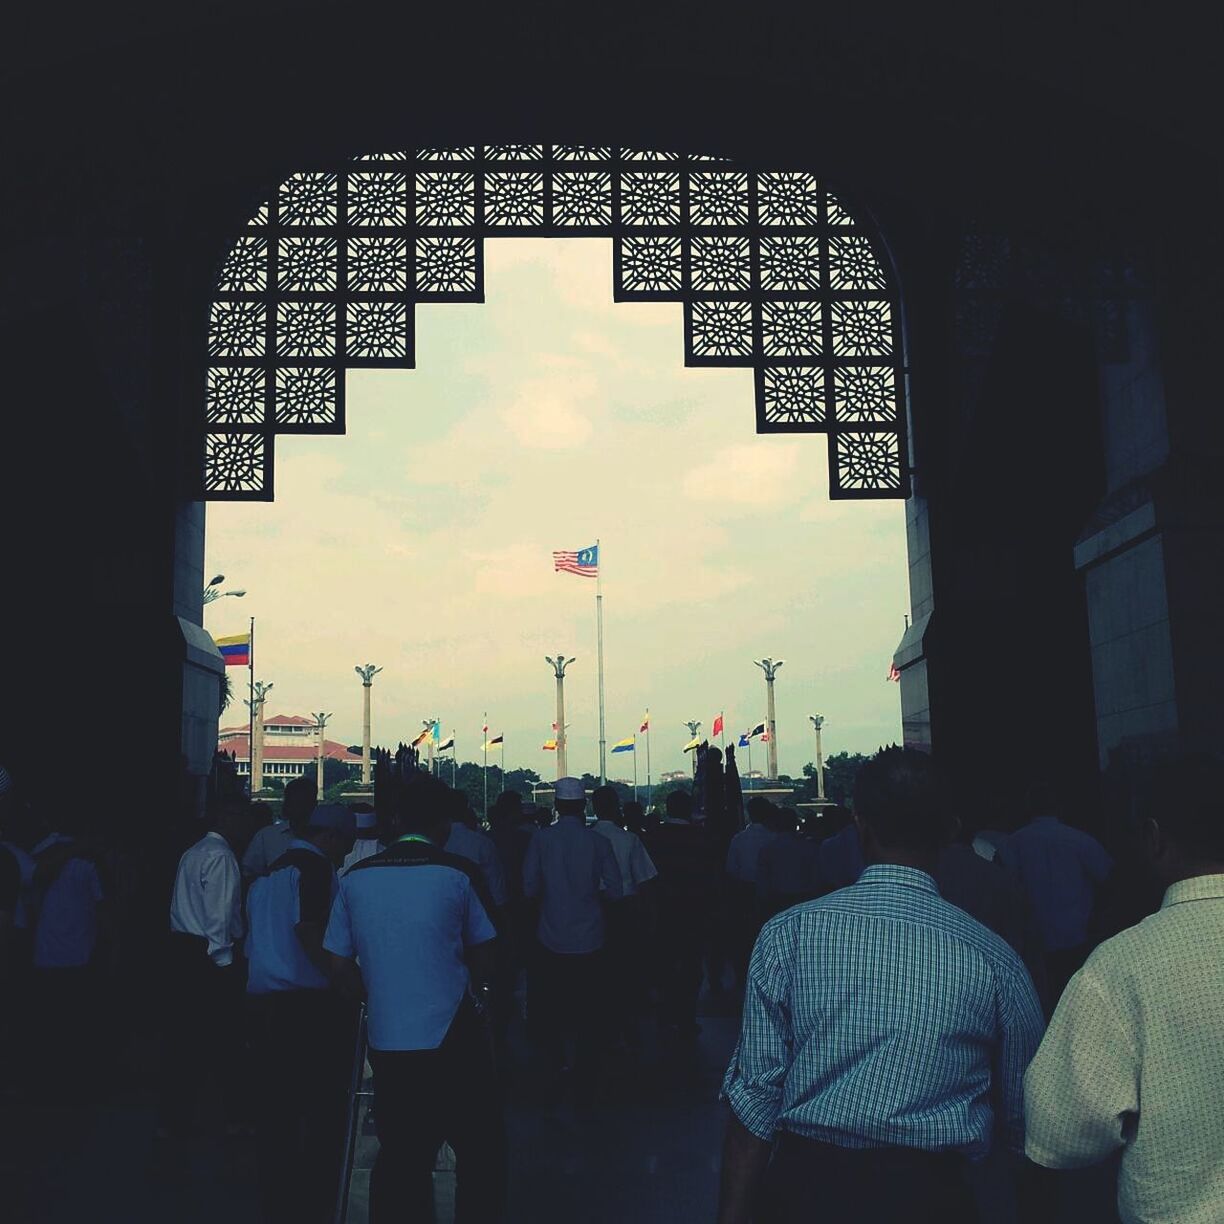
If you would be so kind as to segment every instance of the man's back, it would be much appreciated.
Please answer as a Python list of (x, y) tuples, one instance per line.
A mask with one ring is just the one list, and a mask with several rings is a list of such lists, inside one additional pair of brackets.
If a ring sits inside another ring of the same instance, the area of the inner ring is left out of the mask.
[(493, 904), (499, 907), (506, 905), (507, 889), (499, 854), (491, 838), (484, 832), (471, 828), (459, 821), (454, 821), (445, 846), (447, 852), (461, 856), (476, 865), (481, 872)]
[(44, 840), (33, 854), (36, 862), (35, 883), (41, 892), (34, 938), (34, 965), (40, 968), (79, 968), (88, 964), (96, 946), (98, 931), (97, 908), (103, 897), (99, 874), (93, 862), (73, 852), (72, 838), (53, 836)]
[(622, 896), (621, 875), (609, 841), (587, 828), (581, 816), (561, 816), (556, 823), (538, 832), (529, 843), (524, 862), (525, 895), (541, 903), (537, 936), (546, 949), (557, 953), (580, 954), (598, 951), (604, 943), (604, 924), (600, 897), (602, 892), (614, 901)]
[(702, 911), (712, 903), (721, 865), (718, 860), (716, 845), (703, 829), (690, 822), (667, 820), (649, 833), (646, 846), (658, 871), (659, 897), (664, 908), (677, 918)]
[(1122, 1146), (1118, 1207), (1125, 1222), (1176, 1221), (1180, 1224), (1215, 1224), (1224, 1218), (1224, 916), (1224, 874), (1185, 879), (1169, 888), (1160, 911), (1098, 947), (1066, 990), (1025, 1081), (1030, 1159), (1052, 1167), (1075, 1167), (1100, 1161)]
[(1095, 895), (1109, 874), (1113, 861), (1095, 838), (1051, 816), (1043, 816), (1033, 820), (1010, 836), (999, 852), (999, 859), (1021, 884), (1029, 898), (1037, 924), (1048, 951), (1074, 949), (1085, 941)]
[(640, 838), (631, 831), (610, 820), (600, 819), (593, 827), (593, 831), (607, 839), (613, 851), (621, 874), (623, 897), (635, 896), (639, 887), (657, 876), (657, 871)]
[(767, 903), (790, 905), (815, 895), (818, 891), (818, 863), (820, 842), (795, 832), (788, 831), (779, 834), (769, 843), (762, 847), (758, 860), (757, 875), (757, 891), (760, 898)]
[(1040, 1009), (1028, 975), (1013, 951), (997, 936), (939, 896), (932, 877), (907, 866), (868, 867), (857, 884), (786, 911), (765, 925), (754, 952), (746, 993), (744, 1029), (723, 1089), (742, 1125), (765, 1140), (779, 1129), (846, 1148), (901, 1147), (980, 1154), (988, 1149), (996, 1126), (991, 1100), (1004, 1102), (997, 1126), (1018, 1151), (1023, 1133), (1021, 1078), (1043, 1029)]

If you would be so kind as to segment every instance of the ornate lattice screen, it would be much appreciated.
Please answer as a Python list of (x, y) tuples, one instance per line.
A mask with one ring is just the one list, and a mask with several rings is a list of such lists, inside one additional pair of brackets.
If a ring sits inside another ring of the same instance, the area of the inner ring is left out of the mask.
[(606, 237), (614, 242), (614, 299), (683, 302), (686, 365), (754, 368), (757, 431), (827, 433), (832, 497), (903, 497), (908, 492), (899, 309), (874, 236), (809, 172), (749, 170), (715, 159), (629, 149), (522, 145), (436, 149), (359, 158), (340, 169), (301, 172), (283, 183), (237, 239), (222, 268), (210, 320), (204, 496), (212, 500), (271, 499), (275, 435), (344, 432), (344, 370), (357, 367), (413, 367), (416, 303), (483, 301), (483, 242), (488, 237)]

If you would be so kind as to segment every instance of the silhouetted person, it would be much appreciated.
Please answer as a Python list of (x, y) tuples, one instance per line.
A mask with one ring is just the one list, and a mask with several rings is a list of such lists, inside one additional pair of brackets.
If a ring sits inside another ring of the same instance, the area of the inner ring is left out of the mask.
[(249, 828), (240, 802), (217, 800), (209, 811), (209, 831), (183, 854), (179, 862), (170, 905), (167, 959), (162, 985), (166, 1007), (163, 1035), (163, 1072), (159, 1132), (162, 1137), (187, 1136), (195, 1127), (199, 1099), (205, 1086), (216, 1081), (220, 1085), (225, 1122), (230, 1131), (238, 1131), (245, 1123), (243, 1029), (244, 968), (239, 950), (243, 927), (239, 858)]
[(646, 829), (646, 814), (643, 805), (635, 800), (629, 800), (623, 806), (623, 815), (624, 827), (640, 838), (644, 836)]
[(606, 1008), (607, 981), (604, 954), (606, 939), (605, 901), (619, 901), (622, 895), (621, 875), (610, 842), (585, 825), (586, 798), (583, 782), (575, 777), (558, 779), (555, 793), (556, 823), (537, 832), (529, 844), (524, 861), (524, 889), (527, 899), (538, 902), (537, 942), (529, 980), (529, 1014), (555, 1069), (564, 1068), (568, 1038), (574, 1041), (576, 1086), (581, 1097), (588, 1097), (593, 1091)]
[(420, 771), (408, 783), (388, 829), (393, 841), (388, 849), (357, 864), (342, 876), (323, 944), (339, 977), (367, 994), (369, 1059), (373, 1070), (379, 1150), (369, 1184), (371, 1224), (433, 1220), (432, 1170), (440, 1144), (448, 1142), (457, 1156), (456, 1224), (487, 1224), (500, 1218), (506, 1183), (504, 1128), (485, 1017), (491, 988), (495, 934), (481, 873), (470, 861), (442, 850), (449, 832), (449, 788)]
[(279, 859), (316, 805), (317, 793), (317, 782), (313, 775), (309, 777), (303, 775), (288, 782), (284, 787), (281, 818), (257, 828), (241, 858), (242, 873), (248, 880), (267, 873), (273, 862)]
[(938, 795), (929, 758), (910, 749), (884, 749), (860, 770), (855, 787), (855, 814), (868, 865), (855, 885), (785, 911), (765, 925), (752, 955), (740, 1038), (723, 1086), (731, 1111), (724, 1152), (719, 1224), (808, 1224), (815, 1217), (871, 1224), (956, 1224), (973, 1219), (966, 1162), (987, 1153), (996, 1137), (1018, 1152), (1023, 1144), (1022, 1076), (1043, 1031), (1040, 1005), (1024, 965), (1005, 941), (939, 896), (932, 872), (952, 828)]
[(775, 811), (774, 805), (762, 796), (748, 799), (747, 810), (749, 824), (731, 839), (725, 855), (726, 891), (726, 911), (730, 918), (732, 961), (738, 983), (744, 981), (752, 946), (761, 925), (758, 896), (760, 856), (764, 848), (778, 837), (777, 828), (770, 818)]
[(490, 915), (496, 925), (500, 925), (501, 914), (508, 897), (507, 886), (500, 857), (492, 839), (480, 829), (477, 817), (466, 796), (460, 792), (449, 791), (451, 823), (447, 842), (444, 848), (450, 853), (460, 855), (476, 865), (480, 871), (496, 911)]
[(372, 804), (360, 803), (352, 806), (355, 824), (355, 836), (352, 847), (341, 866), (343, 870), (385, 849), (376, 812)]
[(270, 871), (253, 882), (247, 900), (247, 991), (256, 1043), (257, 1078), (255, 1112), (261, 1200), (267, 1224), (329, 1224), (333, 1217), (344, 1151), (347, 1097), (356, 1030), (356, 1007), (333, 985), (330, 962), (321, 946), (338, 886), (336, 869), (354, 844), (355, 815), (341, 805), (318, 805)]
[(703, 829), (692, 823), (692, 798), (682, 791), (672, 791), (666, 798), (667, 819), (652, 832), (647, 848), (657, 869), (658, 929), (656, 941), (659, 960), (660, 1020), (665, 1032), (687, 1038), (697, 1035), (696, 1007), (702, 980), (702, 960), (718, 892), (720, 865), (717, 850)]
[(851, 822), (823, 839), (820, 843), (818, 854), (818, 891), (823, 894), (846, 887), (857, 881), (865, 865), (860, 834), (855, 823)]
[(1224, 1125), (1220, 1124), (1224, 1089), (1224, 806), (1221, 799), (1224, 767), (1217, 756), (1196, 755), (1165, 763), (1155, 771), (1145, 838), (1152, 867), (1165, 891), (1160, 911), (1097, 947), (1067, 986), (1025, 1079), (1026, 1152), (1032, 1161), (1051, 1168), (1070, 1169), (1098, 1163), (1120, 1153), (1117, 1198), (1122, 1223), (1224, 1221)]
[(1065, 983), (1082, 963), (1088, 952), (1088, 929), (1096, 899), (1111, 870), (1113, 861), (1095, 838), (1064, 823), (1058, 814), (1056, 798), (1049, 787), (1036, 787), (1029, 799), (1030, 821), (1007, 838), (999, 847), (997, 859), (1016, 879), (1028, 897), (1045, 948), (1048, 983), (1052, 998), (1057, 999)]
[(800, 831), (798, 814), (791, 808), (776, 808), (766, 818), (766, 822), (775, 834), (774, 840), (762, 847), (758, 859), (756, 893), (760, 916), (765, 919), (793, 905), (812, 898), (818, 894), (818, 865), (819, 841)]

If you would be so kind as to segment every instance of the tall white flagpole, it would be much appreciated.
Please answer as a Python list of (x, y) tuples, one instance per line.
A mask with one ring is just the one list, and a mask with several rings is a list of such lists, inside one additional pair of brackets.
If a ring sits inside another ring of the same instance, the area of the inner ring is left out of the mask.
[(484, 792), (484, 818), (487, 823), (488, 811), (487, 759), (488, 739), (488, 720), (487, 711), (484, 713), (483, 750), (483, 765), (482, 769)]
[(651, 780), (650, 736), (650, 725), (649, 710), (647, 707), (646, 714), (646, 740), (647, 762), (647, 809), (649, 809), (652, 789)]
[(633, 752), (634, 760), (634, 779), (633, 783), (634, 791), (634, 801), (636, 804), (638, 797), (638, 780), (637, 769), (636, 746), (636, 734), (634, 737), (634, 748)]
[(604, 670), (603, 634), (602, 584), (603, 558), (598, 537), (596, 543), (597, 567), (597, 585), (596, 596), (597, 618), (598, 676), (600, 770), (600, 784), (605, 786), (607, 779), (606, 758), (605, 705)]

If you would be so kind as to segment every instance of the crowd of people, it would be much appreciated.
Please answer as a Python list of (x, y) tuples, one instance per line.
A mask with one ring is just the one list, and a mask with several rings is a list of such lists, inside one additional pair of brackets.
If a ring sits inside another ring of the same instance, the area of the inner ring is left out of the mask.
[[(508, 1185), (503, 1086), (514, 1035), (525, 1035), (539, 1084), (554, 1097), (597, 1108), (610, 1057), (635, 1058), (649, 1029), (665, 1049), (693, 1048), (701, 1031), (699, 1003), (742, 1009), (739, 1037), (720, 1092), (728, 1110), (717, 1224), (797, 1224), (815, 1219), (957, 1223), (982, 1218), (973, 1169), (1000, 1152), (1025, 1218), (1048, 1220), (1060, 1170), (1116, 1159), (1118, 1212), (1125, 1224), (1219, 1224), (1224, 1214), (1224, 830), (1218, 761), (1186, 755), (1154, 769), (1141, 831), (1148, 873), (1074, 825), (1056, 786), (1033, 785), (1022, 811), (1000, 812), (966, 786), (952, 787), (926, 753), (885, 748), (859, 771), (851, 810), (830, 804), (799, 811), (741, 790), (733, 751), (701, 746), (692, 787), (670, 791), (661, 811), (622, 801), (615, 788), (560, 778), (549, 810), (506, 791), (482, 822), (464, 797), (424, 770), (408, 770), (371, 805), (320, 804), (313, 781), (289, 782), (278, 815), (238, 798), (212, 800), (206, 827), (179, 856), (162, 910), (159, 1142), (172, 1143), (207, 1125), (209, 1107), (228, 1133), (255, 1141), (263, 1217), (272, 1224), (332, 1220), (340, 1186), (352, 1075), (363, 1037), (373, 1075), (379, 1152), (369, 1187), (372, 1221), (432, 1220), (432, 1169), (443, 1142), (457, 1157), (456, 1219), (463, 1224), (503, 1219)], [(92, 1082), (91, 1051), (71, 1026), (99, 998), (113, 863), (87, 828), (48, 821), (0, 767), (0, 981), (11, 1004), (0, 1008), (0, 1049), (38, 1048), (68, 1096)], [(4, 1091), (23, 1091), (21, 1059), (4, 1066)]]

